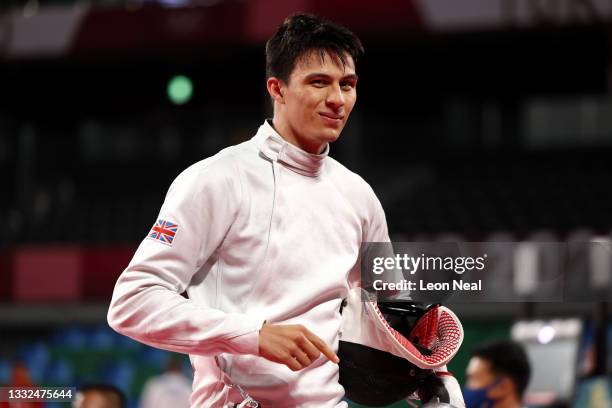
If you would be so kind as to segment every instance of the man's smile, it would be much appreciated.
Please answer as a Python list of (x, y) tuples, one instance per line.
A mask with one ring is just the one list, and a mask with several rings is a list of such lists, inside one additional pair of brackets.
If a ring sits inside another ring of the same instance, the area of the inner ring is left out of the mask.
[(326, 112), (319, 112), (319, 115), (323, 118), (325, 122), (333, 125), (337, 125), (341, 124), (343, 119), (344, 119), (344, 115), (337, 114)]

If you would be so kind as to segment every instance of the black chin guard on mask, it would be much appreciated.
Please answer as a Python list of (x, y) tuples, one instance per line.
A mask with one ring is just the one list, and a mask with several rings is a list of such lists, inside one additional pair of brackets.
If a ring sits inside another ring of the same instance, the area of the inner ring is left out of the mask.
[(404, 399), (421, 388), (428, 378), (435, 375), (432, 370), (422, 370), (406, 360), (388, 353), (353, 343), (344, 342), (339, 345), (340, 371), (339, 383), (344, 386), (347, 398), (356, 403), (371, 406), (385, 406)]

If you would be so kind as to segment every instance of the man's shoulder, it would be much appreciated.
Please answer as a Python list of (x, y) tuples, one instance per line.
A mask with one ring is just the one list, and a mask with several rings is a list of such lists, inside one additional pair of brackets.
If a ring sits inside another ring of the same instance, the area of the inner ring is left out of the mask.
[(231, 178), (237, 175), (239, 165), (245, 161), (242, 159), (252, 153), (254, 146), (251, 139), (240, 144), (227, 147), (212, 156), (204, 158), (190, 165), (179, 173), (174, 182), (194, 182), (210, 180), (211, 178), (218, 179), (226, 179)]
[(328, 167), (330, 176), (334, 179), (341, 181), (341, 184), (353, 190), (357, 190), (357, 192), (373, 192), (370, 184), (357, 173), (351, 170), (341, 163), (331, 157), (328, 157)]

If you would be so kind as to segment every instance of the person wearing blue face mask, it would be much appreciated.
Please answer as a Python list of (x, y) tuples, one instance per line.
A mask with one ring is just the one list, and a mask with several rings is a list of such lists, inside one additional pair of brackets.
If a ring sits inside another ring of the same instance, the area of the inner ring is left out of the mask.
[(497, 341), (479, 346), (472, 351), (471, 356), (466, 372), (466, 382), (463, 392), (466, 408), (522, 408), (521, 400), (529, 382), (531, 369), (526, 353), (521, 344), (511, 341)]

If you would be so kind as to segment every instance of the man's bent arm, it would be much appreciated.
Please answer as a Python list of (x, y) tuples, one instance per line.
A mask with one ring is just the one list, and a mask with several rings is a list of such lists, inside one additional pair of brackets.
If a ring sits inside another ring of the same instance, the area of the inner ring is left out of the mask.
[(108, 314), (108, 324), (118, 332), (148, 345), (172, 351), (192, 354), (211, 355), (226, 352), (236, 354), (258, 354), (258, 332), (263, 323), (263, 319), (256, 319), (245, 314), (224, 313), (220, 310), (200, 307), (182, 296), (155, 278), (151, 278), (154, 272), (142, 270), (132, 270), (128, 268), (118, 280)]
[(158, 217), (158, 223), (167, 223), (155, 229), (142, 241), (128, 267), (123, 271), (116, 284), (107, 317), (109, 325), (118, 332), (148, 345), (176, 352), (205, 355), (212, 355), (224, 352), (239, 354), (258, 354), (258, 332), (264, 321), (242, 313), (226, 313), (220, 310), (203, 307), (180, 295), (187, 287), (193, 276), (221, 244), (237, 213), (241, 196), (241, 189), (237, 171), (231, 160), (217, 160), (213, 157), (188, 168), (173, 181)]

